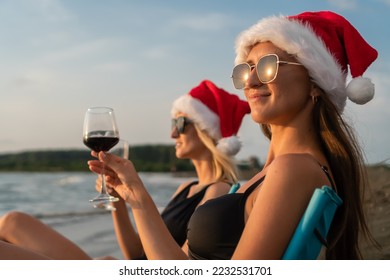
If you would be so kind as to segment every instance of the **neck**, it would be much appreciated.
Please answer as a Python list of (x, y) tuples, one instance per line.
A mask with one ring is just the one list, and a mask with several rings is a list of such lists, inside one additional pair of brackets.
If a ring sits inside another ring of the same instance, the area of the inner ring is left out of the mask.
[(318, 138), (311, 120), (311, 118), (307, 117), (305, 118), (299, 118), (295, 121), (291, 122), (287, 125), (271, 125), (272, 137), (270, 142), (269, 151), (265, 166), (268, 166), (275, 158), (284, 154), (305, 153), (312, 154), (313, 156), (318, 155), (321, 151), (320, 142), (319, 144)]
[(207, 184), (208, 183), (213, 182), (216, 180), (214, 166), (211, 160), (192, 160), (193, 163), (198, 177), (199, 183), (199, 185)]

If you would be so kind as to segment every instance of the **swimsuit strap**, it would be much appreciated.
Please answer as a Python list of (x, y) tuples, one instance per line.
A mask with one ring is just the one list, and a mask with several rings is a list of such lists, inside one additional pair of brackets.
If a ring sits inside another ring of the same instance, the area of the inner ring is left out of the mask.
[(263, 176), (253, 183), (252, 184), (244, 193), (244, 196), (247, 197), (262, 183), (265, 177), (265, 175)]
[[(212, 182), (204, 186), (201, 190), (194, 194), (192, 195), (194, 196), (200, 194), (205, 193), (205, 192), (211, 185), (216, 183), (218, 181), (213, 181), (215, 182)], [(199, 183), (198, 181), (194, 181), (192, 182), (185, 187), (180, 193), (185, 192), (183, 191), (187, 191), (186, 194), (188, 194), (191, 187), (195, 184)]]
[(179, 196), (184, 194), (184, 192), (186, 197), (191, 187), (192, 185), (193, 187), (193, 185), (198, 183), (198, 181), (193, 181), (191, 182), (185, 187), (176, 195), (175, 196), (175, 197), (179, 197)]
[(204, 193), (211, 185), (217, 183), (215, 182), (211, 182), (213, 183), (209, 183), (209, 184), (204, 186), (198, 193), (202, 193), (203, 192)]
[(337, 194), (337, 188), (335, 183), (332, 177), (330, 176), (328, 168), (325, 166), (320, 164), (321, 169), (323, 170), (331, 184), (331, 186), (336, 192)]

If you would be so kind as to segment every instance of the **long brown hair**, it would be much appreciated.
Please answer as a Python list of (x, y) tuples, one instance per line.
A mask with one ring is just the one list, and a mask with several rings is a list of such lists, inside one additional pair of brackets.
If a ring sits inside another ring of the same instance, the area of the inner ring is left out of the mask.
[(363, 154), (355, 135), (352, 127), (346, 123), (326, 94), (321, 94), (314, 110), (314, 117), (316, 130), (319, 134), (321, 143), (333, 174), (339, 196), (343, 199), (343, 203), (336, 213), (328, 235), (329, 245), (326, 255), (327, 259), (361, 259), (363, 258), (359, 245), (359, 234), (362, 232), (363, 236), (374, 242), (374, 241), (367, 224), (363, 207), (365, 190), (368, 185), (366, 169)]
[[(326, 252), (326, 259), (363, 259), (362, 253), (359, 247), (359, 237), (360, 233), (372, 243), (377, 244), (370, 232), (366, 220), (363, 208), (365, 189), (368, 184), (367, 174), (362, 151), (355, 136), (353, 128), (345, 122), (335, 106), (324, 92), (320, 89), (321, 94), (318, 99), (315, 105), (313, 118), (315, 127), (315, 131), (317, 131), (323, 150), (331, 169), (337, 189), (338, 195), (342, 198), (343, 203), (336, 213), (328, 234), (328, 241), (329, 245)], [(263, 124), (262, 129), (265, 136), (271, 139), (272, 135), (269, 125)]]

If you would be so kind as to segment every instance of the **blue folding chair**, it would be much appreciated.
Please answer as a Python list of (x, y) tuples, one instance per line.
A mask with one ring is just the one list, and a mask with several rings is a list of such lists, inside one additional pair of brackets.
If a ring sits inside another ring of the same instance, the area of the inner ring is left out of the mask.
[(237, 184), (233, 184), (230, 189), (228, 193), (228, 194), (235, 193), (240, 187), (240, 183), (235, 183)]
[(327, 246), (326, 238), (335, 213), (338, 207), (343, 203), (342, 200), (333, 189), (328, 186), (324, 186), (321, 188), (316, 188), (306, 210), (299, 223), (290, 242), (282, 258), (284, 260), (312, 260), (317, 259), (323, 246)]

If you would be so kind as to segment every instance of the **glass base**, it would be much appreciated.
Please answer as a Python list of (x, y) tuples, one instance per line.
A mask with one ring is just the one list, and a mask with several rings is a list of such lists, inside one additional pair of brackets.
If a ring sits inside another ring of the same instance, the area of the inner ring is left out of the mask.
[(96, 197), (88, 201), (93, 202), (114, 202), (119, 201), (119, 198), (112, 196), (108, 194), (101, 194)]
[(115, 211), (116, 209), (115, 207), (111, 205), (111, 202), (114, 202), (119, 201), (119, 198), (111, 196), (112, 195), (106, 194), (101, 194), (96, 197), (88, 201), (92, 202), (95, 209), (96, 208), (103, 209), (111, 211)]
[(97, 203), (94, 203), (93, 206), (94, 208), (107, 210), (110, 211), (116, 211), (116, 208), (109, 203), (111, 202), (101, 202)]

